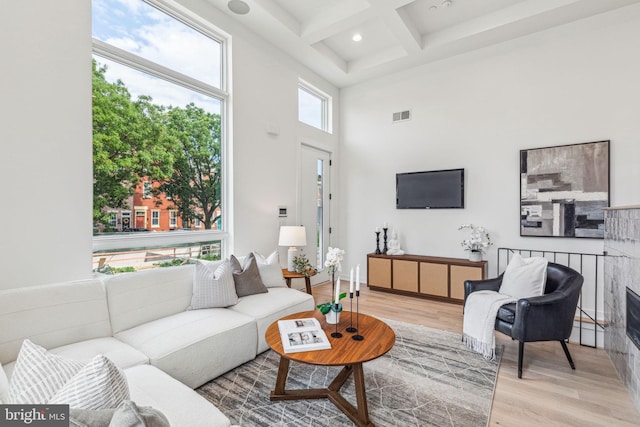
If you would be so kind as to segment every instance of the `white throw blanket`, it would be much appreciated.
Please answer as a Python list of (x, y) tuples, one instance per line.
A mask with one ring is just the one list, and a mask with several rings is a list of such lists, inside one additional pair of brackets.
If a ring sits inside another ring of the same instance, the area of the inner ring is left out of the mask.
[(494, 326), (498, 310), (502, 305), (518, 301), (513, 297), (493, 291), (484, 290), (471, 293), (467, 298), (464, 309), (463, 328), (463, 341), (468, 347), (481, 354), (488, 360), (493, 360), (495, 356), (495, 341)]

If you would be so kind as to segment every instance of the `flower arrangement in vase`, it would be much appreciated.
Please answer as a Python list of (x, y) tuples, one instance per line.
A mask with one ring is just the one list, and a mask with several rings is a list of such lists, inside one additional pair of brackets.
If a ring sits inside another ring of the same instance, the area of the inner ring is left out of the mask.
[(469, 252), (469, 261), (481, 261), (484, 250), (493, 244), (488, 232), (484, 227), (471, 224), (463, 224), (457, 230), (463, 230), (468, 229), (472, 232), (470, 238), (462, 241), (461, 245), (465, 251)]
[[(346, 293), (340, 293), (340, 278), (336, 283), (335, 276), (341, 269), (341, 261), (343, 260), (345, 251), (338, 248), (329, 247), (325, 260), (324, 266), (326, 267), (332, 282), (332, 296), (333, 300), (319, 304), (316, 306), (320, 311), (323, 314), (327, 316), (328, 323), (337, 323), (339, 320), (339, 314), (343, 309), (342, 305), (339, 301), (346, 297)], [(335, 322), (331, 322), (329, 316), (332, 316), (335, 320)]]

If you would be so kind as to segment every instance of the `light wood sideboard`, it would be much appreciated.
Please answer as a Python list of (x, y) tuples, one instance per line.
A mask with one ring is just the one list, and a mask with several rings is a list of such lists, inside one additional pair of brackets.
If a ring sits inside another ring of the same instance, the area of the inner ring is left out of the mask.
[(486, 279), (487, 273), (487, 261), (472, 262), (466, 259), (450, 258), (415, 255), (390, 255), (368, 254), (367, 259), (367, 282), (370, 289), (378, 291), (388, 292), (458, 303), (462, 303), (464, 298), (464, 281)]

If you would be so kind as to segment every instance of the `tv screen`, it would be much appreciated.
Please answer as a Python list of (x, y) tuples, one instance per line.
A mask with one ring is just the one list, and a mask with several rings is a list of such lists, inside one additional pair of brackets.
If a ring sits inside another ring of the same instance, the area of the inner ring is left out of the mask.
[(430, 209), (453, 208), (464, 208), (464, 169), (453, 169), (451, 170), (429, 171), (396, 174), (396, 209)]

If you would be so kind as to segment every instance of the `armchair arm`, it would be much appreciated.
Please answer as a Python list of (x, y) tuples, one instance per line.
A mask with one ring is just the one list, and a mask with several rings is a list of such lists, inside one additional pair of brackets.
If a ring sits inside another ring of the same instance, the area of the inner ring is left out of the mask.
[(512, 338), (523, 342), (561, 340), (568, 339), (571, 333), (578, 299), (567, 293), (557, 291), (545, 295), (517, 300), (516, 313), (512, 330)]
[(464, 300), (466, 304), (467, 297), (473, 292), (483, 290), (487, 290), (498, 291), (500, 287), (502, 282), (503, 274), (495, 278), (484, 280), (466, 280), (464, 283)]

